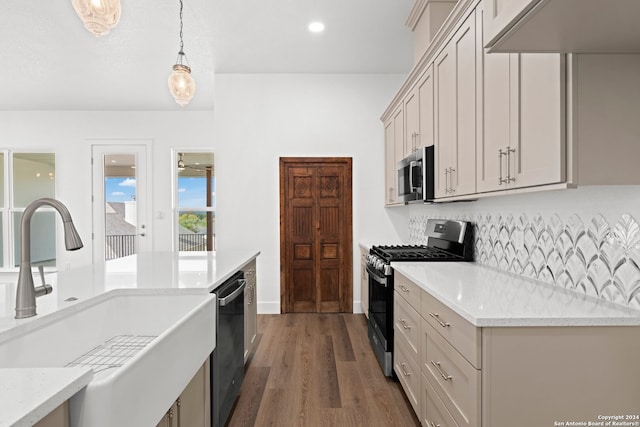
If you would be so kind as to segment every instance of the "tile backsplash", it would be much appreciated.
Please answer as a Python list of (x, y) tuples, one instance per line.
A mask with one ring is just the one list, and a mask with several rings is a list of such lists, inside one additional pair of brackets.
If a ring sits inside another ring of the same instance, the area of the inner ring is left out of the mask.
[(433, 214), (423, 211), (410, 213), (408, 228), (410, 244), (426, 244), (424, 229), (428, 218), (444, 218), (470, 221), (474, 224), (475, 254), (476, 262), (513, 273), (536, 279), (609, 301), (640, 309), (640, 226), (632, 214), (624, 213), (612, 218), (599, 214), (589, 215), (575, 213), (565, 216), (564, 221), (559, 214), (513, 214), (479, 213), (467, 210), (454, 214), (444, 215), (437, 213)]

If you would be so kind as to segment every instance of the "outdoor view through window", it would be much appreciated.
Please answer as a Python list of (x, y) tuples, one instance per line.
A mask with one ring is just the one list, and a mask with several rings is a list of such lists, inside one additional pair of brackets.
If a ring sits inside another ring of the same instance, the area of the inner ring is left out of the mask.
[(178, 250), (183, 251), (215, 251), (215, 191), (214, 156), (213, 152), (179, 152), (176, 159), (178, 172), (177, 181), (177, 205), (176, 210), (178, 237)]

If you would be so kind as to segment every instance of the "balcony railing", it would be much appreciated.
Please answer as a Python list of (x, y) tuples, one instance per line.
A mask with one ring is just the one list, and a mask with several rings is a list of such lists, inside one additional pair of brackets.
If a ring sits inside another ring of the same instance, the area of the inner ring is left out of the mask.
[[(105, 238), (106, 245), (105, 250), (105, 259), (107, 260), (114, 259), (134, 254), (136, 253), (135, 242), (135, 235), (107, 235)], [(207, 251), (207, 240), (205, 234), (179, 234), (178, 245), (179, 251)], [(215, 243), (213, 247), (215, 248)]]

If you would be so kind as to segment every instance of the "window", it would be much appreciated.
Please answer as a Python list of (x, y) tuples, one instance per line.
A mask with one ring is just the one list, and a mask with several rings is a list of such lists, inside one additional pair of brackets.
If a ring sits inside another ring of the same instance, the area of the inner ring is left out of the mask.
[(189, 152), (181, 151), (177, 153), (175, 161), (177, 173), (176, 186), (176, 202), (175, 210), (177, 237), (178, 251), (215, 251), (215, 191), (214, 156), (212, 152)]
[[(2, 241), (0, 248), (0, 267), (18, 267), (20, 262), (20, 232), (21, 220), (24, 210), (32, 201), (44, 197), (55, 198), (55, 153), (28, 153), (5, 150), (0, 152), (0, 234)], [(31, 219), (31, 259), (33, 264), (55, 265), (56, 251), (55, 211), (51, 208), (43, 207), (38, 210)]]

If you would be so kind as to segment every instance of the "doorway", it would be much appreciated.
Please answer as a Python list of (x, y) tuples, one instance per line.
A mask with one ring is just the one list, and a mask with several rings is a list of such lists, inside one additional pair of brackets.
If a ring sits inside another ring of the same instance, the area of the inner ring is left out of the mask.
[(127, 256), (151, 250), (150, 220), (148, 195), (150, 194), (147, 156), (150, 149), (149, 144), (138, 141), (129, 145), (119, 141), (113, 144), (92, 144), (92, 211), (93, 263)]
[(317, 313), (340, 312), (352, 312), (352, 262), (352, 158), (280, 158), (280, 231), (281, 265), (281, 312), (313, 312)]

